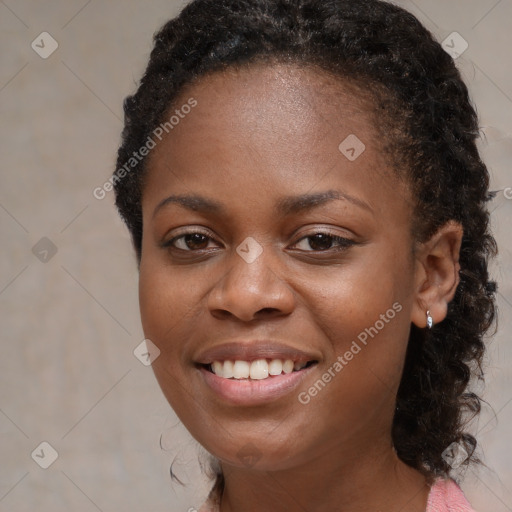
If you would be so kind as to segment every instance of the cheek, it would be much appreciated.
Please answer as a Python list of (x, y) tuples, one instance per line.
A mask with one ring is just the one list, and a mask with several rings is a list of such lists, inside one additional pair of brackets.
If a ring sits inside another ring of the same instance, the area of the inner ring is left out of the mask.
[[(401, 261), (392, 254), (386, 256), (382, 250), (375, 250), (354, 258), (345, 265), (333, 268), (326, 272), (311, 271), (306, 274), (302, 273), (296, 282), (296, 288), (305, 301), (305, 305), (317, 327), (325, 331), (330, 339), (355, 337), (366, 328), (374, 325), (381, 315), (385, 315), (386, 326), (399, 323), (406, 315), (402, 312), (398, 315), (396, 309), (405, 309), (412, 295), (408, 286), (409, 272), (407, 262)], [(391, 308), (395, 302), (399, 302), (402, 307)], [(379, 321), (380, 331), (382, 327)]]
[(370, 425), (386, 431), (391, 423), (396, 394), (401, 378), (410, 326), (410, 309), (405, 298), (391, 292), (394, 288), (382, 279), (380, 285), (362, 286), (360, 280), (356, 288), (346, 281), (339, 285), (335, 283), (320, 289), (310, 288), (310, 311), (314, 309), (312, 319), (319, 337), (325, 336), (328, 341), (325, 360), (319, 368), (315, 380), (299, 390), (299, 401), (311, 417), (325, 417), (324, 421), (317, 434), (323, 436), (323, 431), (342, 432), (347, 441), (358, 431), (366, 429)]
[(318, 276), (303, 283), (303, 289), (307, 291), (307, 302), (306, 307), (312, 323), (329, 341), (329, 349), (324, 370), (330, 368), (337, 359), (344, 368), (335, 374), (343, 377), (337, 381), (344, 381), (342, 387), (353, 390), (355, 395), (378, 393), (386, 388), (393, 392), (399, 382), (410, 330), (411, 292), (407, 284), (410, 270), (407, 262), (396, 259), (386, 258), (381, 252), (380, 257), (372, 258), (371, 264), (366, 260), (350, 266), (350, 271), (342, 272), (322, 279)]
[(168, 354), (171, 363), (175, 365), (180, 361), (176, 356), (182, 349), (182, 342), (187, 339), (187, 333), (179, 333), (186, 321), (194, 318), (201, 307), (201, 297), (203, 293), (200, 279), (184, 277), (177, 272), (173, 272), (167, 265), (163, 265), (155, 259), (148, 259), (141, 261), (139, 283), (139, 301), (142, 324), (145, 336), (153, 341), (160, 349), (164, 357)]
[(196, 323), (193, 319), (200, 306), (197, 295), (196, 279), (178, 279), (167, 265), (162, 265), (157, 258), (147, 258), (141, 261), (139, 283), (139, 301), (142, 325), (145, 338), (149, 339), (160, 349), (160, 354), (151, 365), (156, 378), (164, 395), (180, 418), (187, 417), (190, 406), (190, 393), (187, 389), (188, 384), (187, 370), (190, 370), (189, 363), (186, 359), (188, 341), (193, 327)]

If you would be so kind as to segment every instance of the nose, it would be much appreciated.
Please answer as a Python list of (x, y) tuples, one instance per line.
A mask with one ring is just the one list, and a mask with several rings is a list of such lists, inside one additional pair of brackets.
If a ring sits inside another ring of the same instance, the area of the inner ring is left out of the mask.
[(272, 269), (270, 265), (270, 256), (267, 249), (254, 261), (247, 264), (235, 251), (230, 259), (228, 270), (216, 284), (209, 294), (208, 301), (208, 307), (212, 315), (218, 319), (235, 318), (244, 322), (248, 322), (259, 319), (266, 319), (289, 315), (295, 307), (295, 298), (293, 290), (288, 283), (276, 274), (277, 269)]

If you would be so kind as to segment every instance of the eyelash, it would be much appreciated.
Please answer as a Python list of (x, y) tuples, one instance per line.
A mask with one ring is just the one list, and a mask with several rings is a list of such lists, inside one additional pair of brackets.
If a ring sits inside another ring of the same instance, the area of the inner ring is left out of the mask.
[[(338, 243), (338, 249), (334, 249), (334, 251), (343, 251), (356, 244), (355, 241), (336, 235), (326, 230), (324, 231), (318, 231), (302, 237), (292, 245), (296, 245), (302, 241), (312, 238), (316, 235), (324, 235), (330, 239), (334, 243)], [(175, 242), (187, 236), (199, 234), (204, 236), (210, 240), (214, 240), (207, 232), (200, 230), (194, 230), (192, 231), (188, 231), (181, 234), (162, 244), (163, 249), (164, 248), (174, 249), (178, 251), (191, 253), (204, 251), (209, 249), (201, 249), (195, 250), (185, 249), (181, 249), (174, 246)], [(319, 250), (301, 251), (307, 253), (324, 253), (333, 252), (332, 248), (329, 249)]]

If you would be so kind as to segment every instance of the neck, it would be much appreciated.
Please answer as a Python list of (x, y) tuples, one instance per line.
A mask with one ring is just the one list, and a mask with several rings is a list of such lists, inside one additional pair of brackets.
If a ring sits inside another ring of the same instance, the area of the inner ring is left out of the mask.
[(270, 509), (274, 512), (287, 512), (308, 510), (319, 512), (336, 510), (340, 512), (359, 512), (363, 510), (385, 510), (389, 512), (397, 512), (405, 510), (409, 512), (425, 512), (429, 489), (429, 482), (420, 472), (408, 466), (400, 460), (392, 447), (376, 449), (367, 454), (368, 450), (353, 450), (351, 455), (346, 450), (330, 451), (303, 465), (279, 471), (265, 471), (235, 467), (222, 463), (225, 482), (222, 494), (220, 512), (253, 512)]

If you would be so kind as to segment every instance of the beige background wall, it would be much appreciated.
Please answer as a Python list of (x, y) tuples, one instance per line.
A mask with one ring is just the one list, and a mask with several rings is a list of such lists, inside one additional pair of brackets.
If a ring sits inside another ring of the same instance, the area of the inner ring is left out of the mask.
[[(1, 246), (0, 279), (1, 342), (0, 363), (0, 511), (148, 511), (186, 511), (201, 504), (208, 485), (198, 477), (197, 449), (163, 398), (151, 371), (132, 353), (143, 338), (138, 315), (136, 266), (127, 234), (113, 207), (113, 193), (100, 202), (91, 192), (111, 174), (122, 124), (122, 99), (134, 89), (149, 55), (152, 33), (182, 7), (178, 1), (96, 0), (5, 0), (0, 3), (0, 163), (1, 169), (0, 208)], [(486, 467), (467, 472), (463, 487), (478, 512), (512, 511), (512, 350), (510, 339), (512, 328), (511, 246), (512, 188), (512, 69), (510, 51), (512, 44), (512, 0), (404, 0), (399, 3), (416, 14), (441, 41), (456, 30), (470, 45), (457, 61), (467, 81), (481, 117), (483, 154), (492, 174), (492, 188), (501, 191), (492, 203), (493, 221), (501, 252), (492, 270), (501, 283), (499, 332), (489, 346), (486, 397), (496, 414), (486, 405), (476, 429)], [(177, 454), (176, 468), (190, 484), (184, 489), (170, 484), (168, 467)], [(30, 47), (34, 39), (43, 54), (51, 49), (51, 40), (36, 37), (45, 30), (58, 42), (57, 50), (45, 60)], [(47, 441), (59, 455), (47, 470), (37, 465), (51, 462), (51, 450), (40, 442)]]

